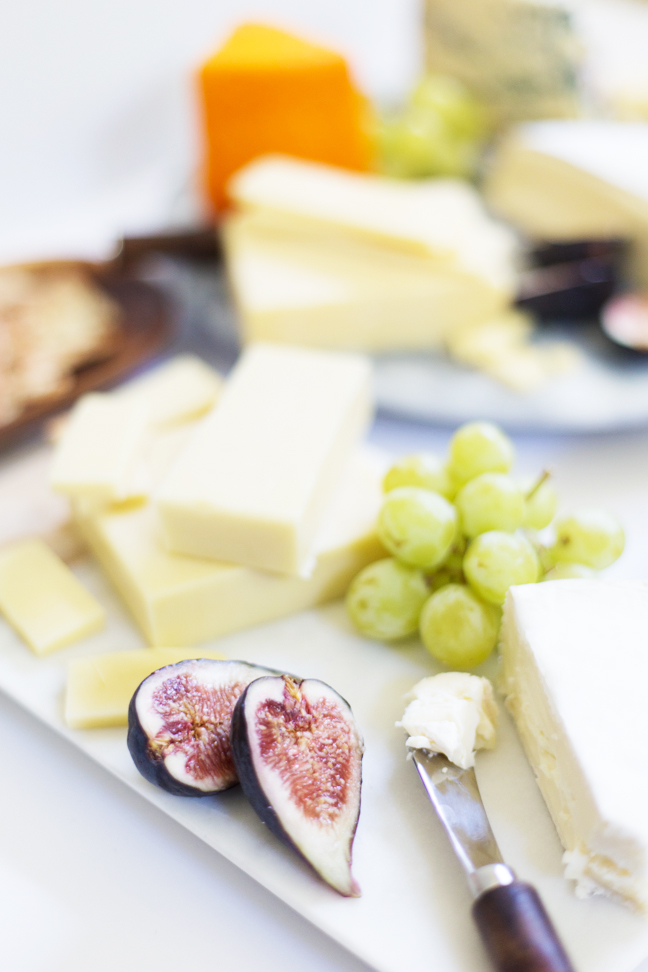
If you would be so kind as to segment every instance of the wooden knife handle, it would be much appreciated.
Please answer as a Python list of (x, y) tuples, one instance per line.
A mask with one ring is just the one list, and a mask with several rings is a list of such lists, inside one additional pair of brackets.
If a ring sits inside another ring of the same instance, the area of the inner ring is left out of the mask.
[(473, 904), (473, 915), (488, 953), (497, 972), (574, 972), (574, 968), (566, 954), (553, 926), (535, 889), (526, 883), (517, 880), (510, 884), (493, 888), (483, 893)]

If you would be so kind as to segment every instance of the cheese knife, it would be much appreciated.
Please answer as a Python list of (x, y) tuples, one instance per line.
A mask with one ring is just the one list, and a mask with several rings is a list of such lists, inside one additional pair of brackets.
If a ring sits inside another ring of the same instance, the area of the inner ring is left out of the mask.
[(489, 823), (480, 795), (474, 769), (463, 769), (450, 762), (445, 756), (418, 749), (410, 749), (414, 763), (424, 787), (467, 877), (473, 897), (472, 913), (486, 949), (497, 972), (575, 972), (537, 892), (532, 886), (517, 879), (514, 873), (504, 862)]

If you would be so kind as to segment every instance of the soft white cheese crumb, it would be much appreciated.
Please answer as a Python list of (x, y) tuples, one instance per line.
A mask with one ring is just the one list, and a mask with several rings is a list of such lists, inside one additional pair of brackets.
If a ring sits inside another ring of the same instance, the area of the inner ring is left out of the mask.
[(408, 734), (406, 745), (410, 748), (419, 748), (446, 755), (451, 762), (464, 769), (474, 766), (476, 749), (495, 747), (498, 712), (490, 682), (484, 678), (464, 673), (452, 672), (426, 678), (416, 684), (409, 695), (413, 699), (407, 707), (402, 720), (395, 724), (405, 729)]

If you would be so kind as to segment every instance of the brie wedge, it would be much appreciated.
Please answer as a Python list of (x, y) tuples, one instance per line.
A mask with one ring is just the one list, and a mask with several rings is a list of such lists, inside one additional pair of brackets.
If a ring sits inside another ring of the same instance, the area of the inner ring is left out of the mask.
[(505, 605), (501, 637), (502, 688), (525, 749), (565, 850), (566, 877), (575, 880), (578, 897), (605, 893), (644, 911), (648, 903), (648, 873), (646, 863), (648, 844), (648, 707), (646, 695), (646, 674), (648, 670), (648, 581), (562, 580), (510, 588)]

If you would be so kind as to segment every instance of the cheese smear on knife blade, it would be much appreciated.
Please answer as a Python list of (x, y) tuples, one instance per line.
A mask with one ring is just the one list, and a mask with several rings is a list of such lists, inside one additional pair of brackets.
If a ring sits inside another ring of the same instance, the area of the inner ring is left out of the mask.
[(601, 893), (621, 900), (643, 911), (648, 905), (648, 710), (645, 677), (648, 669), (648, 581), (559, 580), (510, 588), (505, 605), (501, 637), (501, 687), (565, 850), (565, 877), (575, 880), (579, 898)]
[(364, 433), (371, 415), (370, 364), (364, 357), (259, 343), (246, 350), (229, 379), (216, 409), (205, 419), (162, 483), (156, 501), (164, 542), (171, 551), (292, 575), (307, 574), (312, 565), (312, 546), (341, 472)]
[(426, 678), (417, 683), (409, 694), (412, 700), (407, 707), (401, 721), (396, 723), (408, 733), (406, 744), (409, 749), (421, 749), (434, 753), (442, 753), (453, 763), (463, 769), (473, 768), (475, 761), (475, 751), (482, 748), (493, 749), (496, 742), (496, 727), (498, 714), (491, 685), (487, 679), (462, 672), (447, 672)]

